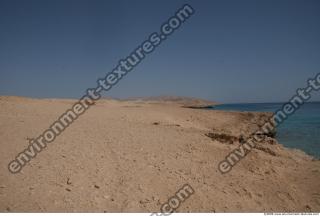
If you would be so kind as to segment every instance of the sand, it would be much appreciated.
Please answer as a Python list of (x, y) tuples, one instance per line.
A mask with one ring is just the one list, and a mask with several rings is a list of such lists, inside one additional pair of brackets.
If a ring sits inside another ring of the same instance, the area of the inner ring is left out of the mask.
[(267, 115), (263, 113), (243, 113), (184, 108), (174, 103), (153, 103), (146, 101), (130, 101), (100, 100), (51, 143), (18, 174), (11, 174), (6, 166), (21, 151), (28, 146), (28, 140), (38, 136), (76, 101), (64, 99), (35, 99), (16, 97), (0, 97), (0, 136), (1, 140), (0, 161), (0, 212), (159, 212), (161, 206), (183, 185), (187, 183), (194, 188), (195, 193), (179, 206), (177, 212), (289, 212), (320, 212), (320, 162), (298, 150), (287, 149), (270, 137), (268, 142), (262, 143), (228, 173), (223, 176), (218, 170), (218, 164), (229, 152), (237, 147), (237, 141), (232, 143), (210, 138), (205, 134), (218, 133), (234, 137), (248, 136)]

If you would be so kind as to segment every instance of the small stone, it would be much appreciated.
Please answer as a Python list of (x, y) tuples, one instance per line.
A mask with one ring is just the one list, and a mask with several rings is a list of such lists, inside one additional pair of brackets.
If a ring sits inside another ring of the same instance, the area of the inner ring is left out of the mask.
[(72, 184), (72, 181), (71, 183), (70, 178), (67, 178), (67, 184), (70, 185)]
[(306, 210), (310, 212), (311, 211), (311, 207), (308, 205), (305, 206)]
[(94, 185), (95, 188), (98, 189), (100, 188), (98, 185)]

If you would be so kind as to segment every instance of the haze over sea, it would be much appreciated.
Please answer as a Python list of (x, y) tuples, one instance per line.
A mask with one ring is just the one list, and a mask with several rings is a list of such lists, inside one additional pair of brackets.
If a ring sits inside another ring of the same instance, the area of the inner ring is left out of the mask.
[[(285, 121), (277, 127), (277, 132), (276, 139), (282, 144), (287, 147), (292, 148), (300, 149), (307, 153), (316, 157), (316, 158), (320, 158), (320, 102), (311, 102), (305, 104)], [(247, 111), (270, 112), (274, 112), (280, 108), (284, 103), (248, 103), (246, 104), (229, 104), (217, 105), (211, 109), (217, 110), (240, 111)]]

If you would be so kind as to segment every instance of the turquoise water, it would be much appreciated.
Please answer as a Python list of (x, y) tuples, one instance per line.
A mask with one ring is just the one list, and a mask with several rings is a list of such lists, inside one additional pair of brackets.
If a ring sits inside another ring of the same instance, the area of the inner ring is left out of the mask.
[[(306, 103), (277, 128), (277, 133), (276, 137), (279, 142), (280, 143), (287, 147), (300, 149), (313, 156), (320, 158), (320, 102), (314, 102), (310, 103)], [(282, 106), (282, 103), (254, 103), (250, 104), (230, 104), (218, 105), (210, 109), (220, 110), (239, 111), (249, 111), (270, 112), (274, 112)]]

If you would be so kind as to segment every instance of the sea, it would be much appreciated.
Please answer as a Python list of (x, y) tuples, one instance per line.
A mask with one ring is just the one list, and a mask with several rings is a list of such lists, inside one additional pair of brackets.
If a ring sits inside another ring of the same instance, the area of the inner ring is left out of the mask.
[[(318, 159), (320, 159), (320, 102), (310, 102), (303, 105), (293, 114), (281, 124), (277, 127), (277, 131), (276, 138), (278, 142), (289, 148), (294, 148), (302, 150), (308, 154), (313, 156)], [(217, 105), (209, 109), (219, 110), (232, 111), (239, 111), (262, 112), (274, 112), (282, 107), (283, 103), (246, 103), (242, 104), (227, 104)]]

